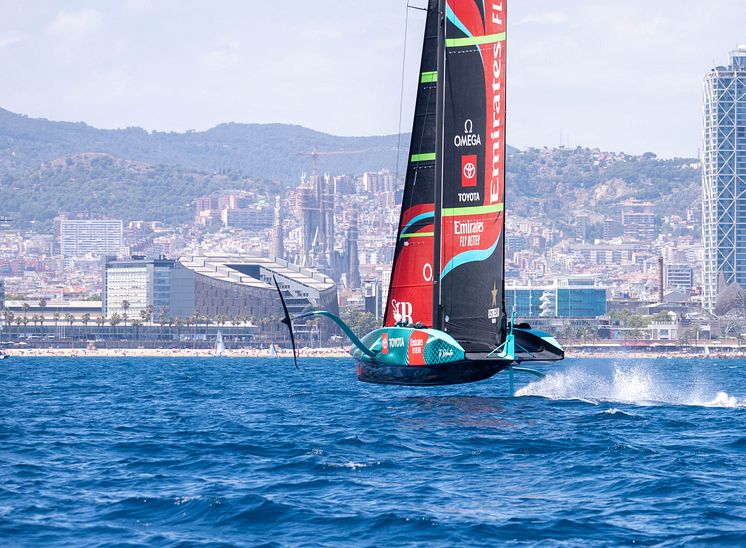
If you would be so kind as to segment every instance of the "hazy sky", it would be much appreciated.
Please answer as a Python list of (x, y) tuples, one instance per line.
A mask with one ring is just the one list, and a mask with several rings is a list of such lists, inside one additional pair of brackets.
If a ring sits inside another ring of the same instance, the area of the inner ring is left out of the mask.
[[(289, 0), (284, 2), (261, 0), (33, 0), (0, 0), (0, 107), (37, 117), (84, 122), (103, 128), (134, 126), (160, 130), (206, 129), (223, 122), (286, 122), (341, 135), (369, 135), (397, 132), (406, 0)], [(513, 0), (509, 2), (508, 142), (517, 147), (559, 145), (561, 132), (565, 143), (636, 153), (651, 151), (663, 156), (696, 156), (699, 147), (702, 77), (714, 64), (726, 64), (727, 52), (746, 40), (746, 0), (566, 0)], [(408, 77), (406, 81), (404, 131), (409, 128), (423, 17), (413, 9), (409, 15)], [(426, 0), (409, 0), (414, 5), (424, 5)]]

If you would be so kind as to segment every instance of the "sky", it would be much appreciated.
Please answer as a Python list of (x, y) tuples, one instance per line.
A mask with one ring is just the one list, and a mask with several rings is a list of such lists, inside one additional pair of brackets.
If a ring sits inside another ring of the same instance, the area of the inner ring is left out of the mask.
[[(406, 9), (406, 0), (288, 0), (284, 2), (258, 0), (49, 0), (0, 0), (0, 108), (51, 120), (82, 121), (101, 128), (141, 127), (161, 131), (204, 130), (224, 122), (297, 124), (337, 135), (377, 135), (398, 132), (403, 58), (406, 51), (402, 131), (409, 131), (424, 20), (421, 12)], [(513, 0), (508, 2), (508, 143), (519, 148), (568, 145), (631, 153), (653, 152), (662, 157), (697, 157), (701, 138), (702, 78), (710, 68), (726, 64), (729, 51), (746, 42), (746, 2), (742, 0), (709, 0), (705, 2), (666, 0)], [(427, 0), (408, 0), (413, 5), (424, 5)]]

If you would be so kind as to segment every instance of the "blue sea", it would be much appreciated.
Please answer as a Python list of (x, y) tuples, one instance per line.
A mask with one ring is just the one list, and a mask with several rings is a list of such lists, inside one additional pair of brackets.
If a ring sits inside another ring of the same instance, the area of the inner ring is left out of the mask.
[(518, 397), (509, 399), (506, 374), (475, 384), (431, 389), (369, 385), (358, 382), (350, 359), (304, 359), (298, 372), (288, 359), (12, 358), (0, 363), (0, 546), (483, 546), (746, 545), (746, 362), (724, 360), (571, 360), (545, 369), (548, 378), (519, 377)]

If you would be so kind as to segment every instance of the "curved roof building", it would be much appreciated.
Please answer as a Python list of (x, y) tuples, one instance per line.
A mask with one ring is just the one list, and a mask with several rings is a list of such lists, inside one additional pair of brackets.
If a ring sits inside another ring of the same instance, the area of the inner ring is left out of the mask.
[[(338, 314), (337, 287), (332, 279), (316, 271), (291, 264), (281, 259), (232, 255), (206, 255), (180, 258), (180, 264), (193, 273), (195, 313), (209, 317), (248, 318), (260, 325), (268, 335), (283, 337), (285, 328), (277, 320), (282, 319), (282, 309), (273, 280), (274, 275), (282, 291), (290, 312), (294, 316), (311, 309), (323, 309)], [(325, 340), (336, 331), (330, 322), (321, 321), (317, 332), (312, 322), (294, 324), (300, 341)]]

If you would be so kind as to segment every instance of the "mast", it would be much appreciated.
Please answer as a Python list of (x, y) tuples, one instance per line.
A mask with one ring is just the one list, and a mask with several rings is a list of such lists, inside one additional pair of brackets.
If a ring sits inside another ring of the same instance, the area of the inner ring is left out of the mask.
[(436, 147), (434, 208), (433, 269), (435, 275), (433, 281), (433, 302), (432, 327), (439, 330), (443, 328), (442, 313), (442, 303), (440, 277), (441, 266), (442, 228), (443, 172), (444, 150), (444, 109), (445, 94), (444, 90), (445, 82), (445, 8), (446, 0), (438, 0), (437, 15), (438, 38), (437, 43), (437, 87), (436, 110)]
[[(503, 193), (502, 200), (503, 204), (502, 237), (502, 261), (503, 265), (501, 305), (503, 312), (502, 316), (500, 320), (501, 324), (499, 332), (500, 339), (498, 342), (504, 342), (508, 334), (507, 325), (509, 314), (506, 308), (505, 281), (506, 277), (505, 272), (506, 243), (507, 237), (507, 204), (506, 200), (507, 190), (507, 92), (507, 86), (504, 86), (502, 91), (503, 97), (503, 110), (504, 116), (502, 124), (504, 137), (502, 148), (503, 160), (505, 163), (503, 169)], [(506, 49), (508, 41), (508, 27), (506, 23), (504, 28)]]

